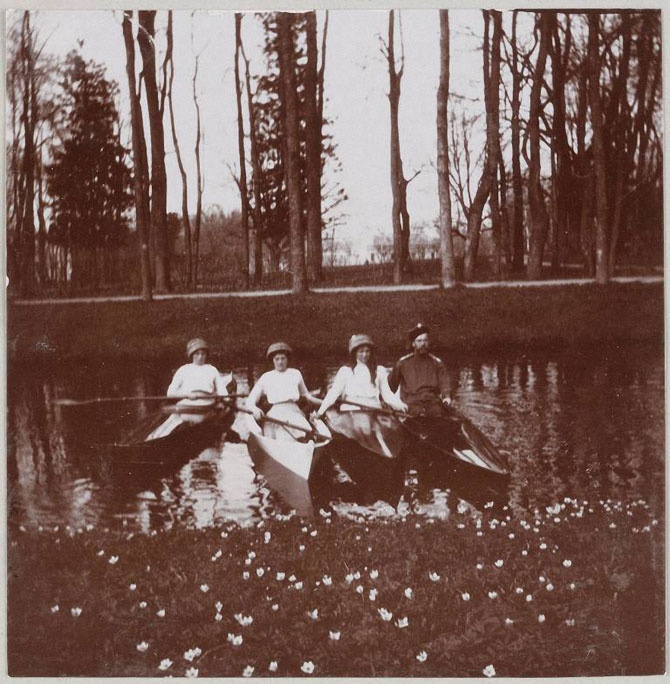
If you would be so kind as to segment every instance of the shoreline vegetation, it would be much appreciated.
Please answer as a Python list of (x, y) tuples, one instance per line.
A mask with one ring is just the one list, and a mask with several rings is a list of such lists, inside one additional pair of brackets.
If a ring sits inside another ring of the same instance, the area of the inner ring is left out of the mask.
[(406, 348), (405, 331), (419, 320), (433, 328), (437, 351), (447, 353), (515, 347), (565, 347), (614, 342), (662, 342), (664, 331), (663, 284), (570, 285), (548, 288), (501, 288), (382, 292), (351, 292), (222, 299), (201, 299), (70, 304), (66, 307), (46, 305), (16, 306), (8, 302), (8, 355), (10, 363), (54, 363), (98, 358), (172, 361), (182, 355), (184, 341), (197, 334), (206, 336), (212, 345), (214, 355), (228, 364), (233, 357), (249, 362), (261, 359), (267, 343), (280, 338), (291, 343), (299, 359), (341, 355), (352, 332), (363, 331), (373, 336), (382, 356)]
[(246, 528), (233, 523), (202, 530), (174, 529), (141, 534), (116, 529), (10, 526), (8, 538), (8, 660), (10, 676), (470, 676), (593, 676), (659, 674), (663, 672), (664, 616), (662, 554), (663, 528), (645, 502), (579, 501), (567, 498), (541, 511), (484, 510), (482, 516), (460, 505), (446, 521), (409, 513), (392, 519), (333, 519), (327, 510), (310, 523), (282, 515)]

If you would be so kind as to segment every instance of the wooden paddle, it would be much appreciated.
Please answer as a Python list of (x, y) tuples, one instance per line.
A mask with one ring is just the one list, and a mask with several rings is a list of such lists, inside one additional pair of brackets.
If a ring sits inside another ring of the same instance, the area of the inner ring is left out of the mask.
[(379, 408), (370, 406), (366, 404), (360, 403), (345, 397), (337, 401), (335, 406), (345, 404), (355, 406), (365, 412), (366, 412), (397, 417), (409, 417), (410, 414), (402, 411), (380, 407)]
[[(186, 395), (174, 396), (157, 395), (159, 396), (139, 396), (117, 397), (100, 397), (82, 400), (66, 399), (60, 399), (54, 400), (53, 404), (64, 406), (77, 406), (101, 403), (124, 402), (159, 401), (165, 402), (178, 401), (192, 398)], [(230, 399), (243, 398), (247, 396), (246, 394), (233, 394), (229, 395), (208, 395), (195, 398), (200, 399), (218, 399), (225, 400)]]
[[(299, 425), (265, 415), (259, 420), (269, 422), (291, 429), (297, 430), (306, 434), (311, 435), (315, 438), (315, 441), (327, 441), (329, 438), (319, 433), (315, 428), (309, 429)], [(231, 406), (234, 410), (248, 414), (253, 416), (253, 411), (249, 409), (237, 406)]]

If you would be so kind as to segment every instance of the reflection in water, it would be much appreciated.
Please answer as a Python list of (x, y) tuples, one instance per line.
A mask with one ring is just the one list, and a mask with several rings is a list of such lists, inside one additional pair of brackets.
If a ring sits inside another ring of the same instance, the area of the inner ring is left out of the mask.
[[(10, 520), (30, 525), (123, 525), (144, 530), (180, 525), (203, 527), (229, 520), (250, 523), (279, 512), (287, 513), (290, 507), (255, 473), (244, 444), (225, 444), (209, 448), (183, 466), (163, 469), (153, 466), (124, 477), (112, 476), (101, 448), (89, 446), (113, 441), (157, 408), (148, 402), (59, 408), (53, 401), (59, 398), (153, 395), (163, 393), (173, 369), (144, 364), (132, 367), (101, 363), (97, 368), (75, 367), (44, 369), (10, 368), (8, 389), (9, 451), (8, 467)], [(664, 389), (662, 348), (613, 346), (577, 353), (500, 354), (495, 358), (446, 359), (457, 386), (456, 402), (508, 457), (512, 475), (508, 495), (511, 506), (524, 512), (569, 497), (587, 499), (648, 500), (655, 511), (661, 511), (664, 493)], [(393, 515), (410, 509), (432, 516), (447, 516), (463, 499), (482, 506), (470, 482), (449, 482), (449, 489), (408, 476), (398, 509), (380, 500), (383, 494), (358, 490), (336, 473), (313, 485), (311, 495), (316, 509), (331, 505), (339, 512), (374, 516)], [(337, 360), (332, 365), (308, 366), (302, 370), (310, 387), (324, 387), (337, 368)], [(239, 392), (246, 392), (250, 381), (264, 369), (236, 369)]]

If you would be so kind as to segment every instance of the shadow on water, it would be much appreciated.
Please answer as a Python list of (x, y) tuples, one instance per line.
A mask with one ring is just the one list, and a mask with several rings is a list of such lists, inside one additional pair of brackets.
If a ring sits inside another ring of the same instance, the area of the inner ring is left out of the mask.
[[(383, 478), (359, 468), (353, 482), (327, 458), (309, 486), (298, 498), (305, 515), (317, 514), (320, 508), (336, 508), (338, 512), (393, 515), (408, 508), (445, 517), (462, 500), (481, 510), (489, 501), (506, 502), (523, 513), (568, 498), (630, 500), (643, 497), (660, 513), (664, 496), (664, 391), (662, 348), (610, 346), (576, 353), (506, 353), (445, 359), (456, 389), (455, 398), (460, 409), (508, 456), (511, 478), (507, 489), (464, 473), (451, 472), (435, 477), (409, 461)], [(232, 519), (246, 524), (297, 507), (289, 491), (277, 492), (263, 475), (255, 472), (244, 444), (225, 443), (187, 452), (173, 463), (112, 472), (101, 448), (90, 448), (91, 443), (113, 442), (156, 410), (155, 404), (66, 407), (53, 403), (60, 398), (157, 395), (164, 391), (174, 370), (150, 364), (118, 367), (102, 361), (96, 368), (75, 366), (44, 368), (10, 367), (8, 377), (8, 502), (11, 522), (40, 525), (124, 524), (144, 529), (174, 525), (205, 526)], [(309, 387), (325, 386), (337, 367), (337, 359), (330, 363), (302, 368)], [(235, 368), (240, 392), (248, 389), (249, 381), (264, 368)]]

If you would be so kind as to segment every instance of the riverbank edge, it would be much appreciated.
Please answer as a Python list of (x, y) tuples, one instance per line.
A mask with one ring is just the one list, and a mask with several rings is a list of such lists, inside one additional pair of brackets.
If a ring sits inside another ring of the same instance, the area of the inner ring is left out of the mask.
[(266, 344), (282, 338), (291, 344), (299, 358), (307, 360), (324, 356), (345, 356), (348, 337), (355, 332), (367, 332), (376, 340), (378, 355), (395, 353), (407, 347), (406, 331), (420, 320), (434, 330), (434, 347), (440, 354), (513, 348), (560, 348), (622, 342), (663, 342), (664, 328), (664, 283), (614, 283), (604, 287), (594, 285), (569, 285), (546, 288), (497, 288), (371, 292), (357, 291), (238, 298), (171, 300), (152, 302), (97, 302), (73, 304), (67, 307), (47, 305), (24, 307), (8, 304), (7, 354), (9, 363), (58, 363), (103, 358), (113, 360), (164, 360), (172, 362), (182, 356), (185, 340), (200, 334), (211, 342), (214, 361), (224, 367), (234, 358), (250, 363), (261, 361)]

